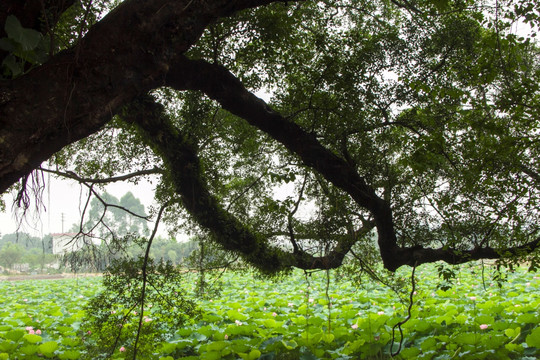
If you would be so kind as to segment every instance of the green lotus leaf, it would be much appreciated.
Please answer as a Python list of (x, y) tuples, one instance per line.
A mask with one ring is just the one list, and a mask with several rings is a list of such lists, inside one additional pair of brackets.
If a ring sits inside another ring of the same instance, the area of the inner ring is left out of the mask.
[(27, 334), (22, 337), (26, 340), (26, 341), (32, 344), (34, 344), (42, 341), (42, 337), (38, 335), (34, 334)]
[(39, 352), (43, 354), (48, 357), (51, 357), (58, 347), (58, 343), (55, 341), (49, 341), (39, 345)]
[(536, 327), (526, 338), (526, 342), (529, 347), (535, 347), (539, 349), (540, 349), (540, 327)]

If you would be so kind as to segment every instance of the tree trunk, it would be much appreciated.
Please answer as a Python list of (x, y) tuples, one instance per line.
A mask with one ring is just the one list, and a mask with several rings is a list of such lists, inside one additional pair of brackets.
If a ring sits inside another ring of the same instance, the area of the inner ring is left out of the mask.
[(272, 0), (153, 0), (141, 1), (127, 0), (90, 29), (74, 48), (61, 52), (42, 65), (16, 79), (0, 81), (0, 192), (5, 192), (9, 187), (67, 145), (95, 133), (117, 113), (122, 106), (128, 103), (137, 95), (145, 93), (164, 84), (171, 59), (189, 49), (199, 38), (204, 30), (211, 22), (240, 10), (280, 1)]

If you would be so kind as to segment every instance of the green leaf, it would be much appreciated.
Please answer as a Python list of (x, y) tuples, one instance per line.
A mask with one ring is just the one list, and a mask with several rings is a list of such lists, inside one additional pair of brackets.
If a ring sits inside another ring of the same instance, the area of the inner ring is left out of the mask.
[(216, 341), (209, 344), (208, 343), (207, 350), (210, 351), (220, 351), (229, 345), (229, 343), (224, 341)]
[(479, 336), (477, 334), (469, 332), (465, 332), (467, 333), (462, 333), (457, 335), (455, 338), (455, 342), (459, 344), (474, 345), (478, 342), (478, 340)]
[(298, 345), (294, 340), (289, 341), (283, 340), (281, 341), (283, 345), (287, 350), (291, 350), (295, 349)]
[(277, 326), (277, 322), (273, 319), (265, 319), (263, 322), (264, 326), (268, 328), (275, 328)]
[(18, 19), (15, 16), (11, 15), (6, 19), (5, 30), (9, 38), (21, 45), (23, 51), (27, 51), (34, 50), (38, 45), (42, 37), (41, 33), (35, 30), (31, 29), (23, 28)]
[(536, 327), (526, 338), (526, 342), (529, 347), (535, 347), (540, 349), (540, 327)]
[(7, 38), (3, 38), (1, 39), (0, 40), (0, 49), (5, 50), (3, 51), (11, 52), (15, 51), (15, 46), (11, 40)]
[(358, 351), (365, 343), (365, 339), (358, 339), (354, 341), (347, 343), (344, 348), (343, 352), (347, 355), (352, 354)]
[(79, 338), (71, 338), (64, 337), (61, 341), (62, 344), (67, 346), (70, 347), (74, 347), (79, 345), (81, 341), (80, 340)]
[(514, 329), (509, 328), (504, 331), (505, 335), (510, 338), (514, 338), (520, 334), (521, 333), (521, 329), (522, 328), (518, 327)]
[(23, 346), (18, 350), (23, 354), (28, 355), (32, 355), (36, 353), (38, 351), (38, 347), (37, 345), (29, 344), (24, 346)]
[(49, 341), (39, 345), (39, 352), (48, 357), (50, 357), (54, 356), (53, 353), (55, 352), (58, 347), (58, 343), (54, 341)]
[(227, 310), (227, 315), (229, 318), (230, 319), (234, 321), (236, 320), (240, 321), (244, 321), (248, 319), (250, 317), (235, 310), (229, 310), (228, 312)]
[(509, 344), (505, 344), (505, 348), (509, 351), (513, 352), (514, 351), (519, 351), (521, 349), (522, 351), (522, 346), (518, 344), (512, 343), (507, 343)]
[(12, 74), (13, 78), (23, 73), (23, 67), (21, 63), (17, 61), (17, 58), (11, 54), (7, 56), (6, 57), (2, 63), (2, 65), (7, 67)]
[(258, 350), (254, 349), (249, 352), (251, 353), (239, 353), (238, 355), (244, 360), (253, 360), (257, 359), (261, 356), (261, 352)]
[(4, 341), (0, 343), (0, 351), (5, 352), (11, 352), (16, 349), (18, 345), (16, 342), (8, 341)]
[(205, 360), (216, 360), (221, 359), (221, 353), (217, 351), (210, 351), (206, 352), (205, 351), (202, 355), (201, 353), (200, 359)]
[(405, 348), (400, 352), (400, 356), (405, 359), (417, 359), (419, 354), (420, 354), (420, 350), (417, 348)]
[(334, 341), (335, 337), (333, 334), (329, 333), (325, 333), (322, 337), (322, 340), (327, 343), (330, 343)]
[(424, 341), (423, 341), (421, 345), (421, 349), (424, 351), (435, 350), (437, 344), (437, 340), (435, 338), (431, 337), (429, 338), (428, 338)]
[(38, 335), (32, 334), (27, 334), (23, 336), (24, 339), (30, 343), (33, 344), (37, 343), (42, 341), (42, 337)]
[(176, 343), (169, 343), (163, 342), (165, 343), (162, 343), (160, 352), (163, 354), (169, 354), (173, 352), (176, 349), (177, 345)]
[(5, 337), (5, 338), (13, 341), (16, 342), (23, 337), (26, 333), (24, 330), (20, 330), (16, 329), (17, 330), (12, 330), (7, 333)]
[(58, 355), (61, 360), (76, 360), (80, 358), (80, 352), (76, 350), (66, 350), (65, 352), (61, 353)]

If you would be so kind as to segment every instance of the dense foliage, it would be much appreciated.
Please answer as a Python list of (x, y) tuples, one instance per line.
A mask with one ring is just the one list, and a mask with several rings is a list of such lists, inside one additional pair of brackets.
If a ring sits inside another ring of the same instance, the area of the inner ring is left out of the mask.
[[(503, 288), (493, 281), (496, 268), (475, 266), (452, 269), (457, 277), (451, 289), (440, 290), (441, 281), (434, 266), (417, 269), (412, 318), (402, 326), (403, 339), (396, 327), (392, 346), (392, 328), (407, 316), (408, 301), (379, 283), (368, 281), (359, 287), (332, 270), (329, 284), (325, 271), (307, 275), (297, 272), (291, 277), (278, 282), (258, 279), (249, 274), (227, 273), (220, 278), (224, 285), (221, 295), (196, 301), (203, 310), (179, 327), (168, 327), (170, 318), (162, 312), (163, 301), (159, 297), (149, 298), (143, 314), (143, 334), (150, 334), (145, 330), (154, 329), (164, 341), (158, 343), (156, 338), (147, 338), (145, 359), (258, 359), (349, 359), (389, 358), (391, 346), (394, 352), (402, 339), (402, 350), (396, 359), (533, 359), (540, 355), (539, 300), (536, 295), (540, 286), (540, 278), (522, 268), (504, 274), (506, 278)], [(102, 304), (105, 288), (98, 285), (99, 279), (10, 282), (0, 282), (0, 299), (5, 306), (0, 311), (0, 359), (69, 359), (96, 358), (96, 352), (89, 352), (87, 345), (98, 344), (108, 332), (101, 332), (83, 319), (89, 315), (97, 320), (107, 313), (111, 321), (121, 321), (124, 325), (116, 350), (109, 352), (110, 340), (102, 350), (116, 359), (132, 358), (133, 342), (124, 335), (138, 326), (141, 316), (137, 309), (121, 311), (117, 303)], [(196, 293), (196, 274), (185, 273), (179, 287), (187, 297)], [(132, 288), (126, 288), (126, 295), (133, 296), (141, 289), (134, 283)], [(411, 271), (399, 271), (395, 276), (408, 278)], [(175, 289), (164, 288), (161, 295), (170, 296)], [(93, 306), (84, 306), (98, 293), (98, 301), (92, 300)], [(484, 278), (485, 289), (477, 280)]]
[[(281, 274), (296, 268), (330, 270), (346, 265), (351, 279), (363, 272), (380, 279), (378, 261), (390, 272), (440, 260), (454, 265), (480, 259), (498, 259), (498, 265), (527, 264), (532, 271), (540, 265), (539, 159), (540, 53), (535, 37), (540, 24), (537, 1), (421, 0), (322, 0), (318, 1), (244, 0), (100, 0), (96, 1), (30, 0), (23, 6), (13, 0), (0, 3), (0, 58), (2, 62), (0, 85), (0, 191), (15, 190), (17, 206), (26, 207), (40, 195), (45, 172), (77, 180), (86, 187), (88, 195), (79, 229), (88, 236), (107, 238), (110, 249), (121, 249), (131, 241), (145, 249), (145, 257), (120, 267), (147, 286), (146, 272), (157, 227), (162, 218), (172, 232), (185, 231), (200, 235), (199, 247), (193, 258), (200, 272), (199, 295), (206, 293), (204, 266), (228, 265), (239, 259), (265, 275)], [(106, 184), (119, 181), (137, 182), (144, 177), (154, 182), (157, 207), (141, 212), (133, 198), (117, 199), (102, 195)], [(476, 336), (446, 350), (457, 351), (478, 344)], [(448, 283), (454, 274), (443, 265), (439, 271)], [(158, 220), (153, 231), (144, 229), (148, 218)], [(109, 301), (125, 289), (110, 288)], [(139, 303), (145, 303), (145, 293), (133, 292)], [(248, 359), (258, 354), (237, 352)], [(509, 334), (520, 335), (514, 326)]]
[[(168, 205), (164, 218), (173, 230), (203, 227), (220, 246), (243, 255), (244, 259), (267, 273), (295, 266), (303, 268), (335, 268), (352, 248), (362, 252), (378, 251), (372, 240), (376, 231), (381, 256), (387, 269), (439, 260), (455, 263), (481, 258), (526, 257), (537, 267), (538, 223), (538, 48), (534, 40), (537, 19), (530, 3), (484, 3), (472, 1), (406, 2), (335, 0), (256, 6), (209, 23), (194, 44), (170, 67), (162, 86), (123, 105), (99, 131), (58, 151), (41, 170), (80, 180), (89, 187), (89, 196), (98, 196), (99, 187), (111, 181), (137, 181), (142, 176), (154, 176), (157, 202)], [(41, 66), (40, 57), (28, 55), (46, 41), (55, 52), (82, 49), (100, 17), (114, 21), (116, 14), (129, 13), (129, 3), (100, 1), (73, 5), (45, 33), (25, 28), (11, 14), (6, 21), (4, 77), (18, 81), (34, 73)], [(131, 211), (129, 205), (116, 208), (120, 201), (104, 196), (99, 200), (110, 215), (89, 211), (83, 227), (91, 229), (102, 215), (124, 223), (106, 232), (118, 232), (118, 237), (142, 225), (147, 215)], [(29, 176), (21, 183), (19, 199), (23, 199), (36, 176)], [(269, 105), (251, 96), (247, 90), (267, 93)], [(106, 16), (110, 8), (117, 6), (117, 11)]]

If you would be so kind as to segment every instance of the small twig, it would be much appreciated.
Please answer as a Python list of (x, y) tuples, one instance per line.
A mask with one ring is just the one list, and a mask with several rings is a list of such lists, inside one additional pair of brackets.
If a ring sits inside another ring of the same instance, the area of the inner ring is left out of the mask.
[(114, 177), (100, 179), (98, 178), (83, 178), (78, 175), (72, 171), (66, 171), (66, 172), (39, 167), (39, 170), (75, 180), (82, 183), (103, 184), (121, 181), (123, 181), (139, 176), (157, 174), (162, 174), (165, 172), (163, 170), (157, 167), (150, 169), (142, 170), (127, 174)]
[(243, 196), (257, 184), (266, 174), (263, 174), (256, 179), (238, 194), (235, 198), (230, 201), (226, 209), (226, 211), (229, 211), (231, 206)]
[(328, 327), (327, 332), (331, 334), (331, 306), (332, 308), (331, 300), (329, 295), (330, 279), (330, 269), (326, 269), (326, 284), (325, 293), (327, 302), (328, 302), (327, 306), (328, 314)]
[(153, 231), (147, 245), (142, 270), (143, 281), (141, 294), (140, 305), (140, 310), (138, 328), (136, 338), (134, 344), (133, 356), (133, 360), (136, 360), (137, 350), (137, 346), (139, 341), (143, 320), (145, 300), (146, 293), (147, 277), (147, 266), (150, 254), (150, 249), (154, 238), (157, 232), (158, 227), (163, 213), (165, 209), (169, 204), (167, 203), (163, 204), (159, 211)]
[[(390, 348), (391, 353), (391, 357), (397, 356), (400, 353), (403, 341), (403, 331), (401, 327), (404, 324), (411, 318), (411, 311), (413, 304), (413, 298), (415, 291), (415, 275), (416, 263), (413, 268), (411, 276), (412, 288), (410, 294), (410, 300), (408, 310), (408, 315), (403, 321), (399, 322), (393, 326), (392, 331), (392, 340)], [(392, 352), (392, 348), (394, 344), (395, 340), (395, 328), (398, 327), (400, 333), (400, 337), (399, 346), (396, 352)]]

